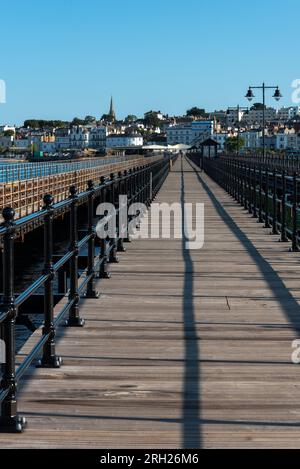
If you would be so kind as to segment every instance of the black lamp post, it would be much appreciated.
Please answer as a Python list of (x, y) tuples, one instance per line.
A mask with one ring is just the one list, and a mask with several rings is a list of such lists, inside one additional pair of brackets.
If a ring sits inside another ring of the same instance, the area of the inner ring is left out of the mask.
[(264, 160), (266, 155), (265, 140), (265, 105), (266, 99), (265, 94), (267, 89), (271, 89), (275, 90), (273, 97), (276, 101), (280, 100), (282, 96), (278, 86), (268, 86), (263, 83), (262, 86), (250, 86), (247, 93), (245, 97), (250, 101), (252, 101), (255, 96), (252, 90), (254, 89), (258, 89), (262, 90), (263, 98), (263, 132), (262, 130), (263, 138), (263, 154)]
[(245, 111), (247, 114), (249, 111), (248, 107), (242, 107), (239, 105), (236, 106), (238, 107), (229, 107), (227, 111), (227, 115), (229, 115), (231, 111), (236, 111), (237, 113), (238, 132), (237, 141), (236, 156), (239, 156), (239, 147), (240, 129), (240, 123), (239, 125), (240, 119), (240, 113), (241, 111)]

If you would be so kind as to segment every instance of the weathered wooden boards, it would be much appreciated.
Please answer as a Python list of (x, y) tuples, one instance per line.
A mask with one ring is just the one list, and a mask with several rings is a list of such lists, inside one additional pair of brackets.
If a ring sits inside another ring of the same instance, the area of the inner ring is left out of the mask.
[[(300, 447), (300, 367), (291, 363), (292, 341), (300, 336), (300, 256), (287, 252), (287, 247), (261, 227), (221, 189), (207, 177), (193, 172), (184, 172), (184, 192), (179, 160), (156, 200), (163, 202), (205, 202), (205, 245), (202, 250), (186, 251), (181, 240), (138, 240), (129, 245), (127, 253), (122, 254), (120, 264), (112, 266), (113, 278), (99, 283), (98, 288), (102, 294), (101, 300), (86, 300), (81, 312), (87, 321), (85, 329), (59, 329), (58, 351), (65, 361), (61, 370), (30, 370), (21, 387), (20, 412), (28, 418), (29, 425), (25, 433), (17, 436), (0, 435), (0, 447), (67, 448), (124, 448), (201, 447), (205, 448), (272, 447)], [(34, 336), (23, 349), (23, 354), (32, 347)]]

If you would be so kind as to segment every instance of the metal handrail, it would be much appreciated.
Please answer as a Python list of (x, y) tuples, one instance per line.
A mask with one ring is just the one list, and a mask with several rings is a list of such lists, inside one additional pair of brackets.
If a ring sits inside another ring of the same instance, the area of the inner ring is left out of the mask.
[[(291, 251), (295, 252), (299, 252), (300, 232), (300, 223), (298, 227), (298, 216), (300, 212), (300, 204), (299, 191), (300, 177), (296, 171), (291, 175), (284, 168), (280, 169), (266, 164), (260, 165), (246, 158), (240, 158), (225, 156), (218, 158), (201, 158), (201, 162), (205, 171), (211, 177), (256, 218), (260, 223), (264, 223), (266, 228), (272, 228), (271, 234), (276, 235), (280, 235), (280, 242), (292, 242)], [(196, 164), (200, 164), (200, 156), (195, 154), (189, 156)], [(287, 201), (287, 197), (291, 197), (291, 201)]]
[[(100, 185), (95, 187), (92, 181), (89, 181), (87, 190), (77, 195), (75, 186), (70, 187), (70, 198), (53, 205), (53, 198), (50, 194), (44, 196), (44, 209), (14, 222), (14, 209), (5, 207), (2, 214), (5, 221), (0, 227), (0, 234), (3, 244), (3, 295), (0, 307), (0, 330), (5, 337), (6, 353), (6, 361), (0, 388), (0, 402), (1, 406), (0, 431), (21, 432), (24, 428), (24, 420), (18, 416), (16, 405), (17, 399), (16, 384), (42, 350), (42, 357), (38, 365), (47, 368), (59, 368), (62, 363), (61, 358), (56, 355), (55, 346), (56, 329), (68, 313), (67, 327), (84, 327), (84, 320), (80, 315), (80, 297), (83, 292), (86, 298), (98, 298), (95, 286), (95, 278), (109, 278), (108, 264), (118, 262), (117, 251), (124, 251), (124, 240), (118, 231), (112, 236), (100, 240), (100, 253), (96, 258), (95, 250), (94, 204), (99, 199), (118, 204), (119, 195), (127, 194), (128, 203), (141, 202), (149, 206), (169, 173), (170, 167), (170, 158), (165, 158), (137, 168), (111, 175), (109, 180), (102, 176)], [(44, 267), (42, 275), (20, 294), (16, 297), (14, 291), (14, 241), (17, 229), (30, 221), (35, 221), (41, 219), (44, 223)], [(16, 360), (14, 346), (15, 325), (19, 307), (41, 287), (44, 287), (44, 323), (42, 336), (20, 365), (16, 369)], [(67, 206), (69, 210), (70, 245), (67, 252), (54, 264), (53, 260), (53, 224), (56, 212)], [(70, 271), (70, 283), (66, 304), (54, 316), (54, 277), (68, 262)], [(88, 226), (87, 233), (82, 239), (78, 241), (78, 217), (77, 210), (80, 202), (86, 203), (88, 208), (87, 221)], [(87, 267), (82, 274), (79, 283), (78, 255), (84, 246), (88, 247), (87, 258)], [(100, 223), (106, 224), (108, 220), (105, 216)], [(119, 216), (119, 205), (115, 213)]]

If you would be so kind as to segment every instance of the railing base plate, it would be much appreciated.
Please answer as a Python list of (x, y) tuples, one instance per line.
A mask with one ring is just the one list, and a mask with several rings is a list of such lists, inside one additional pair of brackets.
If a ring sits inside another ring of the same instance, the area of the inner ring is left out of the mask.
[(9, 418), (8, 419), (4, 418), (0, 418), (0, 433), (22, 433), (24, 430), (27, 424), (25, 418), (18, 416), (17, 417)]
[(82, 318), (74, 318), (76, 319), (69, 318), (65, 323), (65, 327), (79, 327), (77, 328), (84, 327), (85, 325), (85, 320)]
[(107, 272), (99, 274), (98, 278), (101, 279), (110, 279), (111, 277), (111, 273)]
[(100, 297), (100, 293), (96, 291), (92, 292), (88, 293), (89, 292), (84, 293), (81, 297), (83, 299), (99, 299)]
[(55, 369), (57, 369), (61, 367), (62, 363), (62, 358), (57, 356), (53, 356), (50, 360), (43, 359), (39, 360), (36, 366), (36, 368)]

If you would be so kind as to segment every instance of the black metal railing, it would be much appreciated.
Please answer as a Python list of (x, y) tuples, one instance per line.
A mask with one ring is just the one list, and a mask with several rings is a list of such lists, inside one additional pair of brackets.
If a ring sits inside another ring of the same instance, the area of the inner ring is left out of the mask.
[[(291, 242), (291, 251), (295, 252), (299, 252), (300, 228), (300, 205), (299, 190), (300, 178), (296, 172), (291, 175), (287, 174), (286, 170), (276, 170), (266, 165), (258, 165), (252, 162), (247, 161), (234, 158), (203, 158), (203, 169), (210, 177), (222, 187), (250, 213), (259, 223), (263, 223), (266, 229), (270, 229), (271, 235), (280, 235), (280, 242)], [(190, 159), (200, 166), (202, 161), (192, 155)]]
[[(295, 172), (300, 172), (300, 152), (276, 152), (266, 151), (265, 156), (260, 152), (256, 152), (254, 149), (240, 154), (224, 152), (219, 152), (217, 156), (222, 159), (229, 159), (233, 158), (235, 161), (239, 161), (243, 163), (249, 163), (254, 164), (258, 167), (266, 168), (267, 167), (271, 170), (281, 171), (285, 170), (287, 174), (291, 175)], [(195, 161), (198, 159), (202, 165), (202, 153), (197, 149), (190, 151), (188, 156)]]
[[(127, 195), (128, 205), (140, 201), (149, 207), (170, 171), (170, 158), (165, 158), (141, 167), (111, 175), (109, 179), (101, 177), (100, 184), (96, 181), (89, 181), (86, 192), (78, 194), (75, 186), (71, 186), (69, 199), (53, 205), (53, 197), (48, 194), (44, 196), (44, 210), (14, 221), (14, 209), (9, 207), (3, 210), (4, 223), (0, 224), (0, 234), (3, 250), (3, 293), (0, 306), (0, 338), (4, 341), (6, 358), (2, 368), (2, 378), (0, 386), (0, 401), (1, 407), (0, 432), (21, 432), (24, 428), (26, 421), (17, 414), (17, 384), (34, 360), (41, 356), (37, 366), (48, 368), (59, 368), (63, 362), (56, 354), (55, 339), (57, 326), (68, 316), (66, 327), (84, 327), (84, 319), (80, 315), (80, 300), (82, 296), (86, 298), (99, 298), (95, 286), (95, 278), (109, 278), (108, 264), (118, 262), (117, 251), (125, 251), (123, 242), (131, 240), (119, 232), (117, 222), (114, 236), (99, 240), (99, 253), (96, 257), (95, 242), (96, 238), (95, 221), (95, 211), (96, 203), (103, 201), (114, 203), (118, 217), (121, 210), (118, 205), (119, 195)], [(39, 278), (19, 295), (15, 295), (14, 272), (14, 244), (17, 231), (22, 225), (42, 219), (44, 227), (44, 268)], [(15, 327), (19, 308), (42, 287), (44, 291), (44, 323), (41, 337), (20, 365), (16, 368)], [(55, 214), (63, 209), (69, 210), (70, 244), (68, 249), (57, 262), (54, 262), (53, 247), (53, 225)], [(67, 300), (55, 317), (54, 310), (54, 280), (57, 275), (68, 264), (70, 279)], [(87, 204), (87, 227), (86, 234), (82, 239), (78, 239), (78, 205)], [(87, 268), (83, 274), (79, 276), (78, 261), (79, 253), (87, 246)], [(108, 224), (107, 216), (99, 223)]]
[(270, 152), (266, 151), (266, 154), (258, 153), (254, 151), (250, 151), (243, 154), (242, 153), (238, 156), (235, 154), (228, 154), (224, 153), (219, 155), (220, 158), (233, 158), (237, 159), (242, 162), (249, 162), (258, 166), (256, 167), (267, 167), (271, 170), (284, 170), (291, 175), (295, 172), (300, 172), (300, 153), (294, 152)]

